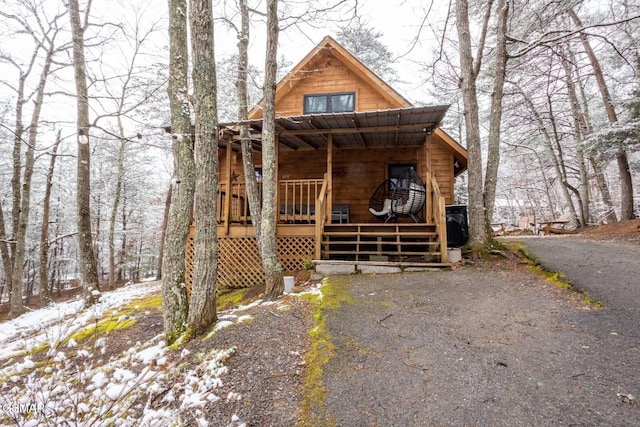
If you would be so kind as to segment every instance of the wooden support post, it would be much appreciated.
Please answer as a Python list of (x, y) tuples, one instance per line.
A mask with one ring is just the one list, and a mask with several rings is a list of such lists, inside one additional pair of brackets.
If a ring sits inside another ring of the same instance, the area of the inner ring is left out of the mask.
[[(280, 184), (279, 161), (279, 135), (277, 132), (274, 136), (275, 142), (275, 175), (276, 179), (275, 192), (274, 197), (276, 202), (276, 206), (274, 210), (275, 219), (274, 220), (276, 224), (279, 223), (280, 207), (279, 192), (280, 194)], [(285, 212), (286, 215), (286, 209)]]
[(227, 173), (226, 186), (226, 194), (224, 200), (224, 214), (224, 228), (225, 236), (229, 234), (230, 223), (231, 217), (231, 201), (233, 196), (231, 163), (232, 155), (232, 143), (228, 139), (226, 149), (226, 169)]
[(424, 155), (426, 166), (426, 182), (425, 180), (426, 188), (426, 207), (424, 212), (426, 224), (434, 224), (434, 205), (435, 201), (433, 195), (432, 171), (433, 171), (431, 163), (431, 146), (432, 138), (430, 134), (427, 134), (425, 138), (424, 146)]
[(328, 134), (327, 139), (327, 184), (328, 182), (327, 191), (327, 201), (326, 206), (329, 225), (332, 223), (332, 217), (331, 213), (333, 208), (333, 198), (332, 194), (333, 184), (332, 178), (333, 162), (333, 139), (332, 134)]

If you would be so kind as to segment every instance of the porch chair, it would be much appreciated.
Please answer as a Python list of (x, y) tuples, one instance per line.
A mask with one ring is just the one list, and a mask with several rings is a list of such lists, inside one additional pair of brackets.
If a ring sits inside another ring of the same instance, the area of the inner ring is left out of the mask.
[(423, 208), (426, 200), (426, 191), (424, 183), (412, 168), (407, 168), (399, 175), (397, 179), (387, 179), (375, 190), (370, 200), (369, 207), (371, 214), (379, 218), (384, 219), (385, 223), (392, 219), (397, 220), (399, 216), (409, 216), (417, 223), (422, 221), (421, 214)]
[(331, 221), (333, 224), (338, 223), (340, 224), (345, 223), (349, 223), (349, 204), (337, 204), (332, 206), (332, 217)]

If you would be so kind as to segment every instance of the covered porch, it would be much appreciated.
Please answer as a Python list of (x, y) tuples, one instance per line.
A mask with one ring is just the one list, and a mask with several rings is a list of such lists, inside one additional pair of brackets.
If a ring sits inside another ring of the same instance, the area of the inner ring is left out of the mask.
[[(438, 106), (388, 110), (364, 113), (336, 113), (282, 118), (276, 119), (277, 157), (277, 187), (276, 232), (279, 256), (284, 269), (289, 272), (305, 269), (314, 262), (346, 262), (412, 265), (447, 266), (445, 203), (452, 203), (454, 168), (466, 169), (466, 157), (442, 150), (441, 135), (433, 136), (448, 107)], [(249, 286), (262, 281), (261, 264), (254, 235), (244, 180), (237, 127), (238, 123), (221, 125), (221, 177), (217, 195), (218, 199), (219, 279), (221, 287), (236, 287)], [(369, 202), (376, 188), (389, 179), (393, 166), (413, 168), (424, 184), (424, 203), (416, 217), (400, 215), (385, 222), (386, 217), (373, 216)], [(252, 120), (244, 123), (250, 130), (254, 150), (259, 151), (262, 128), (262, 120)], [(445, 181), (446, 192), (441, 189), (440, 181)]]

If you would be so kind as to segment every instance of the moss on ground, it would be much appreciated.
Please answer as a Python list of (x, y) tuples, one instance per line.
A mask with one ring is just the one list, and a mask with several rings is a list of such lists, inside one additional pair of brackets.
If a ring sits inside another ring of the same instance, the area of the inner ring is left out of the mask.
[(602, 303), (594, 298), (590, 297), (587, 291), (576, 289), (572, 283), (568, 281), (564, 275), (558, 272), (545, 269), (543, 266), (536, 262), (534, 258), (527, 252), (523, 245), (515, 243), (509, 245), (513, 251), (522, 254), (528, 263), (530, 270), (557, 288), (563, 289), (570, 293), (573, 297), (575, 299), (593, 308), (602, 308)]
[(125, 329), (133, 326), (136, 322), (136, 316), (144, 313), (149, 310), (160, 310), (162, 306), (162, 298), (161, 294), (157, 294), (142, 298), (131, 302), (114, 312), (109, 317), (101, 319), (97, 319), (95, 323), (82, 329), (63, 341), (65, 344), (72, 340), (79, 342), (91, 336), (97, 337), (101, 335), (106, 335), (112, 331)]
[(310, 349), (305, 355), (306, 371), (303, 386), (303, 393), (301, 406), (297, 424), (301, 426), (316, 425), (335, 426), (335, 422), (325, 405), (325, 400), (328, 393), (322, 378), (325, 366), (335, 353), (335, 347), (332, 341), (332, 337), (326, 329), (326, 322), (325, 309), (337, 309), (341, 304), (354, 302), (349, 295), (343, 280), (335, 277), (331, 277), (324, 280), (320, 295), (310, 294), (303, 295), (303, 299), (307, 297), (312, 305), (312, 313), (314, 325), (309, 332), (311, 343)]

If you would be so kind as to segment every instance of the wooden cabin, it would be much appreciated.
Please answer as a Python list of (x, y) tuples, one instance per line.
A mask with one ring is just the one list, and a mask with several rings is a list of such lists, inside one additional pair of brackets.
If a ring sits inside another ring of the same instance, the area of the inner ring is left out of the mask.
[[(454, 179), (467, 168), (467, 151), (439, 127), (449, 106), (415, 107), (330, 37), (325, 37), (278, 85), (276, 90), (277, 192), (277, 240), (279, 257), (285, 271), (292, 272), (303, 269), (311, 262), (346, 261), (406, 265), (447, 264), (445, 205), (454, 203)], [(220, 288), (249, 286), (263, 282), (263, 275), (246, 195), (237, 123), (221, 124), (220, 159), (220, 183), (218, 191), (219, 284)], [(373, 194), (378, 188), (394, 184), (397, 175), (408, 168), (416, 172), (424, 185), (424, 205), (416, 215), (378, 216), (372, 214), (370, 203)], [(249, 114), (248, 124), (253, 140), (258, 182), (261, 176), (260, 158), (262, 122), (262, 111), (259, 103)], [(187, 253), (192, 256), (193, 251), (190, 243)]]

